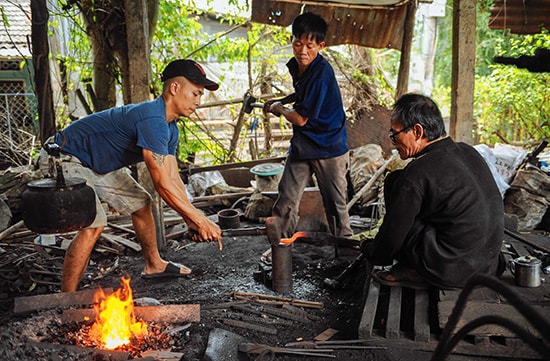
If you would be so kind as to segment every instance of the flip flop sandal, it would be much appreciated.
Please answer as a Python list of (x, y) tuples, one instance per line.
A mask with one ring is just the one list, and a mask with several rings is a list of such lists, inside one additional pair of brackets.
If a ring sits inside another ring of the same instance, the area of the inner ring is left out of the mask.
[[(141, 278), (145, 279), (168, 278), (184, 277), (189, 275), (192, 270), (187, 267), (177, 263), (169, 262), (166, 267), (166, 268), (163, 272), (151, 274), (147, 274), (144, 272), (141, 273)], [(188, 268), (190, 272), (186, 274), (180, 272), (182, 267)]]
[(404, 287), (413, 289), (418, 290), (429, 290), (432, 286), (428, 283), (426, 281), (420, 280), (415, 281), (411, 280), (388, 280), (387, 277), (392, 273), (389, 271), (376, 271), (371, 274), (371, 276), (378, 284), (385, 285), (395, 287)]

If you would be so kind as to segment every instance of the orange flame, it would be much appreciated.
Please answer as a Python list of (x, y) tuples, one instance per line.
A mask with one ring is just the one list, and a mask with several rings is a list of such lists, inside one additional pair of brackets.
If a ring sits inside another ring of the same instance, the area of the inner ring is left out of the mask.
[(110, 349), (114, 349), (120, 346), (130, 343), (131, 337), (139, 337), (147, 335), (147, 325), (142, 321), (136, 322), (134, 314), (134, 310), (132, 290), (130, 286), (130, 278), (122, 277), (122, 288), (117, 289), (113, 294), (106, 296), (101, 286), (94, 296), (96, 302), (94, 306), (96, 313), (96, 319), (90, 330), (90, 334), (103, 348)]

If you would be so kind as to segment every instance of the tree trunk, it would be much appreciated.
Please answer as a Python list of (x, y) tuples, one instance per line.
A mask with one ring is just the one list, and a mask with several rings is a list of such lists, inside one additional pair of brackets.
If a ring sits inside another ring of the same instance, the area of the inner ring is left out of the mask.
[(31, 32), (32, 40), (32, 56), (34, 71), (35, 92), (37, 96), (39, 124), (40, 126), (40, 140), (42, 144), (51, 136), (55, 134), (56, 130), (56, 122), (50, 78), (49, 55), (48, 32), (47, 28), (49, 15), (47, 7), (46, 0), (32, 0), (31, 5), (32, 19), (33, 19)]
[[(354, 87), (354, 95), (350, 108), (354, 109), (356, 112), (361, 113), (361, 110), (370, 110), (374, 104), (378, 104), (377, 86), (372, 82), (356, 82), (360, 85)], [(370, 79), (374, 79), (376, 73), (372, 59), (371, 50), (365, 47), (353, 45), (352, 48), (352, 58), (353, 68), (365, 75)]]
[(116, 105), (116, 77), (114, 76), (118, 71), (118, 66), (113, 53), (108, 47), (105, 47), (101, 41), (94, 38), (95, 39), (90, 39), (94, 53), (93, 70), (93, 85), (92, 83), (93, 94), (90, 94), (93, 106), (93, 111), (96, 112), (110, 108)]
[(414, 27), (417, 8), (417, 3), (414, 1), (408, 3), (407, 8), (407, 15), (404, 26), (404, 31), (403, 42), (401, 50), (400, 66), (399, 71), (395, 97), (396, 99), (408, 91), (408, 82), (410, 71), (410, 63), (412, 44), (414, 33)]
[[(124, 0), (97, 0), (93, 2), (81, 1), (76, 3), (82, 14), (86, 24), (90, 41), (92, 45), (94, 59), (93, 72), (93, 90), (98, 103), (94, 105), (94, 112), (116, 106), (116, 84), (119, 77), (122, 84), (124, 103), (137, 102), (131, 97), (132, 89), (135, 85), (130, 77), (130, 67), (129, 52), (138, 52), (143, 57), (143, 50), (129, 48), (128, 43), (127, 30), (128, 26), (139, 27), (145, 27), (148, 39), (146, 52), (147, 58), (150, 51), (150, 39), (155, 29), (159, 10), (159, 0), (146, 0), (145, 9), (135, 20), (130, 20), (131, 24), (127, 24), (127, 18)], [(131, 15), (135, 16), (135, 4), (129, 3), (133, 7)], [(149, 75), (150, 66), (148, 63), (145, 69)], [(150, 75), (146, 80), (150, 83)], [(140, 88), (144, 81), (140, 81)]]

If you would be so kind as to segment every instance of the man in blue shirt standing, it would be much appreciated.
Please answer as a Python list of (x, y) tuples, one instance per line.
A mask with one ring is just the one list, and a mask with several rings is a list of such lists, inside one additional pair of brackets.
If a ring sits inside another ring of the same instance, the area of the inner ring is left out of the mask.
[(113, 108), (89, 115), (72, 123), (63, 130), (56, 133), (52, 140), (60, 147), (64, 176), (84, 178), (96, 193), (96, 218), (90, 226), (79, 231), (68, 248), (64, 259), (61, 292), (75, 291), (86, 269), (93, 247), (107, 223), (107, 218), (101, 202), (105, 202), (120, 213), (131, 215), (136, 237), (141, 244), (145, 263), (142, 278), (149, 278), (188, 275), (192, 270), (180, 264), (163, 260), (158, 249), (150, 195), (132, 176), (127, 166), (144, 161), (156, 190), (165, 202), (182, 216), (190, 229), (198, 231), (197, 240), (217, 242), (221, 251), (221, 229), (188, 201), (185, 187), (178, 170), (176, 151), (179, 133), (176, 121), (181, 116), (188, 117), (197, 109), (205, 89), (213, 91), (218, 89), (219, 85), (208, 79), (202, 67), (192, 60), (180, 59), (169, 63), (162, 73), (163, 89), (161, 96), (154, 100)]
[[(282, 99), (266, 101), (264, 111), (283, 117), (293, 125), (293, 135), (283, 174), (278, 186), (278, 198), (274, 204), (272, 215), (283, 238), (290, 237), (295, 231), (297, 225), (299, 204), (304, 190), (314, 173), (321, 193), (330, 231), (337, 237), (348, 237), (352, 236), (347, 207), (347, 181), (346, 176), (349, 166), (349, 156), (346, 133), (345, 115), (340, 91), (332, 67), (319, 52), (325, 47), (327, 24), (323, 18), (318, 15), (308, 12), (297, 16), (292, 25), (292, 47), (294, 56), (287, 64), (295, 89), (294, 93)], [(293, 103), (292, 109), (284, 105)]]

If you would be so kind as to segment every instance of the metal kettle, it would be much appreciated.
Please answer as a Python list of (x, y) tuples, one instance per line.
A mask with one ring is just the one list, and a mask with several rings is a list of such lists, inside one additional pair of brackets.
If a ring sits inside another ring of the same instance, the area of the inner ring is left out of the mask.
[[(29, 182), (26, 190), (21, 194), (22, 212), (22, 217), (26, 227), (35, 232), (45, 234), (65, 233), (87, 227), (93, 222), (96, 216), (96, 207), (95, 192), (86, 184), (86, 180), (81, 178), (64, 178), (60, 160), (56, 161), (55, 165), (57, 173), (56, 178), (45, 178)], [(47, 150), (50, 155), (59, 159), (59, 148), (51, 147)]]
[(535, 257), (529, 256), (522, 256), (517, 258), (510, 261), (510, 269), (515, 278), (516, 285), (523, 287), (537, 287), (541, 285), (541, 261)]

